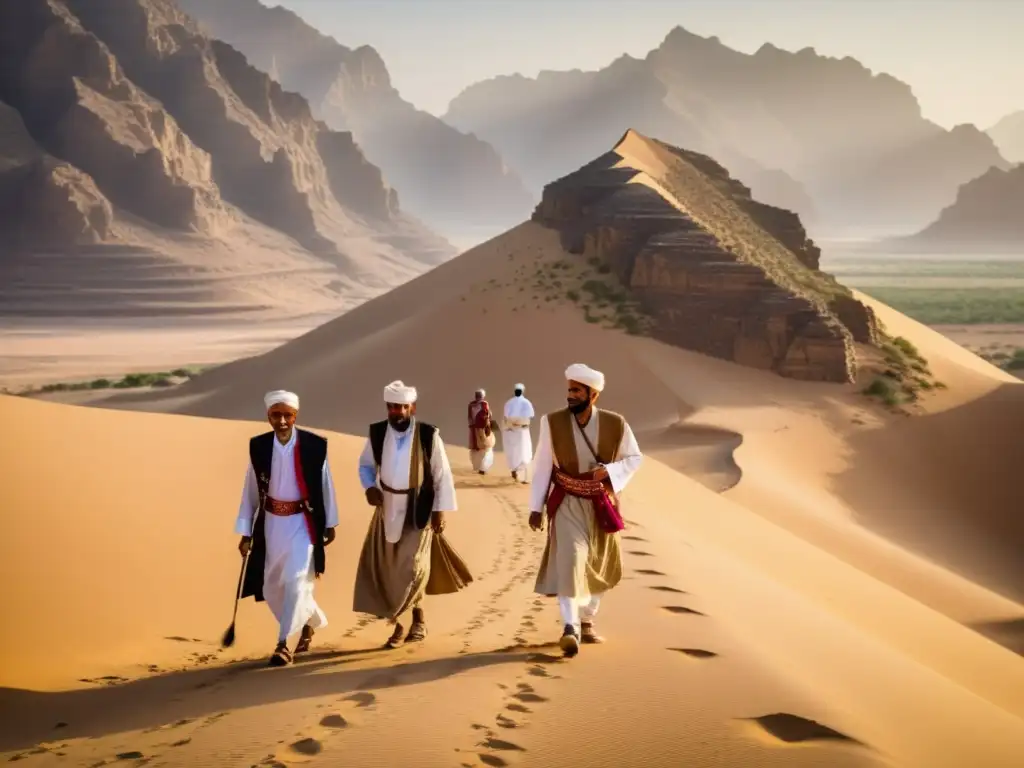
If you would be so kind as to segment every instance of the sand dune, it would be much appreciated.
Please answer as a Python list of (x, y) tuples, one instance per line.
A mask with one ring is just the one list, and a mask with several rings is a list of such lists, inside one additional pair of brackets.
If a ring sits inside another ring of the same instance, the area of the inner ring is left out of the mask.
[[(94, 766), (116, 758), (172, 765), (199, 764), (512, 765), (876, 766), (1017, 768), (1024, 750), (1024, 570), (1014, 454), (1024, 423), (1024, 389), (1018, 381), (934, 332), (863, 296), (889, 330), (916, 345), (944, 387), (899, 410), (862, 395), (863, 381), (840, 385), (788, 379), (591, 323), (566, 295), (574, 288), (558, 233), (529, 222), (270, 352), (215, 369), (170, 392), (109, 398), (106, 408), (82, 408), (11, 397), (0, 398), (0, 416), (26, 429), (0, 455), (11, 476), (4, 497), (8, 531), (0, 546), (5, 621), (0, 633), (4, 752), (31, 765), (59, 760)], [(497, 408), (520, 380), (540, 412), (564, 404), (563, 367), (577, 359), (609, 374), (602, 405), (627, 414), (649, 458), (624, 497), (626, 581), (608, 597), (601, 624), (612, 642), (565, 663), (551, 644), (559, 632), (556, 607), (531, 592), (542, 541), (525, 527), (526, 491), (504, 479), (501, 461), (491, 478), (469, 473), (465, 449), (464, 404), (481, 385)], [(319, 593), (330, 620), (311, 659), (284, 670), (262, 669), (274, 632), (265, 606), (242, 605), (239, 644), (228, 653), (218, 649), (239, 564), (231, 529), (243, 477), (245, 438), (262, 428), (262, 393), (278, 386), (300, 393), (302, 422), (328, 433), (343, 522)], [(439, 425), (451, 451), (460, 501), (449, 530), (479, 579), (458, 596), (428, 600), (431, 635), (424, 645), (387, 653), (378, 650), (388, 628), (349, 611), (355, 561), (369, 514), (356, 485), (355, 461), (367, 423), (382, 415), (381, 387), (397, 377), (418, 386), (420, 416)], [(566, 272), (557, 291), (538, 277)]]
[[(388, 628), (356, 619), (348, 609), (355, 558), (368, 513), (352, 479), (359, 439), (331, 434), (331, 458), (341, 495), (342, 529), (319, 593), (331, 622), (311, 659), (285, 671), (261, 668), (273, 630), (265, 606), (243, 603), (238, 646), (223, 653), (214, 644), (227, 619), (238, 561), (230, 528), (241, 476), (244, 439), (263, 427), (257, 423), (113, 412), (3, 397), (3, 416), (33, 425), (16, 451), (5, 447), (2, 459), (12, 471), (6, 497), (12, 507), (51, 510), (50, 516), (9, 516), (1, 562), (7, 584), (2, 609), (9, 618), (0, 634), (5, 722), (0, 735), (5, 756), (24, 756), (26, 766), (49, 764), (59, 752), (69, 764), (94, 764), (120, 755), (167, 764), (318, 760), (374, 754), (350, 764), (491, 764), (911, 766), (1009, 766), (1024, 747), (1024, 665), (1016, 655), (765, 519), (654, 461), (644, 468), (627, 497), (627, 580), (610, 600), (604, 626), (613, 642), (572, 662), (559, 661), (550, 642), (558, 632), (555, 605), (532, 595), (532, 577), (542, 541), (524, 526), (525, 492), (501, 481), (471, 476), (463, 450), (453, 449), (461, 509), (449, 527), (480, 579), (461, 595), (429, 602), (430, 642), (392, 654), (374, 650)], [(46, 577), (25, 578), (30, 551)], [(392, 723), (411, 723), (407, 738), (395, 739)]]

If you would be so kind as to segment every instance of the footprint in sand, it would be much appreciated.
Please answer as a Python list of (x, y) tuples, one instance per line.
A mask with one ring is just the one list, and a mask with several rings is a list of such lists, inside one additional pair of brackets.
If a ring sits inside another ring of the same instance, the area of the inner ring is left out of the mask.
[(719, 655), (714, 652), (706, 650), (693, 648), (669, 648), (669, 650), (681, 653), (689, 657), (697, 659), (708, 659), (717, 657)]
[(628, 551), (628, 554), (635, 556), (642, 557), (652, 557), (652, 554), (644, 551)]
[(864, 746), (862, 742), (813, 720), (789, 713), (774, 713), (746, 720), (757, 725), (765, 732), (779, 741), (789, 744), (793, 744), (814, 741), (840, 741)]
[(642, 575), (651, 576), (666, 576), (666, 574), (662, 572), (656, 570), (648, 569), (635, 569), (635, 573)]
[(662, 606), (662, 610), (675, 614), (690, 614), (703, 616), (704, 614), (696, 610), (683, 606), (673, 605), (671, 606)]
[(646, 543), (648, 541), (644, 538), (637, 536), (630, 535), (621, 537), (624, 540), (631, 541), (642, 542)]
[(652, 590), (680, 594), (686, 594), (686, 592), (682, 590), (670, 586), (662, 585), (656, 585), (647, 587)]
[[(323, 752), (330, 738), (348, 729), (352, 724), (352, 720), (340, 712), (334, 712), (321, 716), (316, 726), (303, 733), (298, 734), (296, 739), (286, 745), (274, 755), (270, 756), (263, 764), (267, 766), (283, 766), (307, 762)], [(356, 710), (373, 708), (377, 700), (375, 694), (368, 692), (358, 692), (341, 698), (335, 708), (340, 709)]]

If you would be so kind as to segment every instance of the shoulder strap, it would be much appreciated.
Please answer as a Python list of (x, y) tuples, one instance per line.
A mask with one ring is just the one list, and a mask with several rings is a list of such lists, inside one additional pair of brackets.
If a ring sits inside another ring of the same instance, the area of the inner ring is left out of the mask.
[(572, 422), (580, 433), (593, 457), (596, 462), (601, 463), (601, 460), (598, 456), (597, 452), (585, 431), (573, 414), (570, 414)]
[(369, 430), (369, 437), (375, 462), (379, 469), (382, 461), (383, 448), (387, 427), (387, 421), (376, 422), (371, 424)]

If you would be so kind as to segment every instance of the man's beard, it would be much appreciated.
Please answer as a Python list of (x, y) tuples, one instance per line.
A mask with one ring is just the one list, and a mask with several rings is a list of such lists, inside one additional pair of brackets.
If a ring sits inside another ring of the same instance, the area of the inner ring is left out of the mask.
[(403, 432), (408, 428), (411, 422), (411, 417), (401, 417), (389, 416), (388, 420), (390, 424), (395, 430)]
[(579, 401), (567, 400), (568, 408), (574, 415), (579, 415), (585, 412), (590, 407), (590, 402), (586, 400)]

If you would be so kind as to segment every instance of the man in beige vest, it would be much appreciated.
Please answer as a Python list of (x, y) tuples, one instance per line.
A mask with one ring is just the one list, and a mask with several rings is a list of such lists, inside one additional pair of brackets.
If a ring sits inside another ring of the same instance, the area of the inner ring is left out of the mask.
[(643, 458), (632, 430), (620, 414), (596, 409), (595, 402), (605, 386), (605, 375), (582, 364), (573, 364), (564, 371), (568, 383), (567, 408), (541, 417), (530, 500), (530, 527), (536, 531), (544, 529), (545, 510), (549, 521), (547, 541), (535, 587), (537, 594), (557, 596), (564, 629), (559, 645), (568, 658), (578, 654), (580, 643), (599, 643), (603, 641), (593, 627), (602, 594), (617, 585), (622, 575), (620, 534), (623, 527), (617, 498), (639, 467)]

